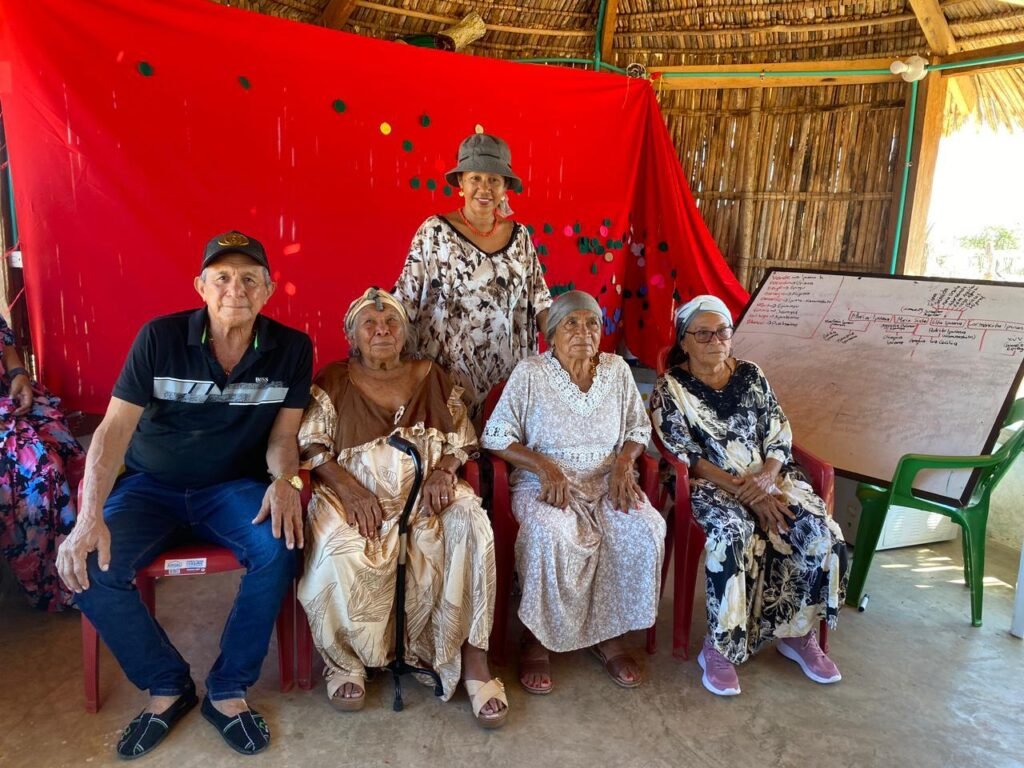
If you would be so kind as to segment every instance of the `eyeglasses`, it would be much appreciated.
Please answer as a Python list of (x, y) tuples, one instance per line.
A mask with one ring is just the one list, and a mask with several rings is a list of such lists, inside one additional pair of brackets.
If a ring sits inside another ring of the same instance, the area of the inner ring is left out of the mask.
[(733, 327), (724, 327), (716, 330), (703, 329), (691, 332), (686, 330), (686, 334), (693, 335), (698, 343), (709, 344), (715, 336), (721, 341), (726, 341), (732, 338), (734, 331)]

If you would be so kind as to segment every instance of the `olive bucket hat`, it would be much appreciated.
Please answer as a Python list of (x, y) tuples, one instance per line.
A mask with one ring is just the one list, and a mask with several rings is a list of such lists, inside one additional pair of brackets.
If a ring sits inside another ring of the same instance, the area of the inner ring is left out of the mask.
[(522, 180), (511, 170), (511, 153), (507, 144), (501, 138), (482, 133), (474, 134), (463, 140), (459, 147), (456, 166), (445, 174), (446, 181), (453, 186), (458, 186), (458, 175), (465, 172), (476, 172), (500, 175), (506, 178), (508, 187), (516, 193), (522, 193)]

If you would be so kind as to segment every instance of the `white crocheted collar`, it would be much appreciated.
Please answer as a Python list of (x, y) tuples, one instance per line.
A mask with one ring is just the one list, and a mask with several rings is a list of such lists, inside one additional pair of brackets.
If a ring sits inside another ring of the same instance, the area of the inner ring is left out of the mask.
[(589, 390), (585, 393), (573, 382), (569, 374), (554, 356), (552, 350), (547, 350), (542, 356), (544, 360), (544, 369), (550, 382), (561, 398), (575, 414), (588, 417), (593, 414), (604, 400), (611, 386), (610, 368), (614, 356), (600, 352), (593, 382)]

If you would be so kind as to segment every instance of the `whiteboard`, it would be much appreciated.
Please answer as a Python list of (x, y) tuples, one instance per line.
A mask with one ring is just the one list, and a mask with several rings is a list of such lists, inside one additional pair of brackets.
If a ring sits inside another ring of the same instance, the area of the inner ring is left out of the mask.
[[(889, 484), (899, 458), (906, 453), (973, 455), (990, 452), (1024, 371), (1024, 285), (782, 270), (769, 270), (736, 326), (733, 356), (755, 362), (763, 369), (793, 427), (795, 442), (831, 463), (838, 472), (860, 479)], [(975, 483), (970, 470), (920, 472), (914, 487), (939, 500), (965, 502)]]

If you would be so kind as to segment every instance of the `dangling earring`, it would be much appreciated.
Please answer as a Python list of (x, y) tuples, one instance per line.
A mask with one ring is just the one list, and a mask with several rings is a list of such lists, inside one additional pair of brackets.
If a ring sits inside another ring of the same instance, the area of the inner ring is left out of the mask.
[(464, 197), (464, 191), (460, 190), (459, 189), (459, 193), (458, 193), (460, 197)]

